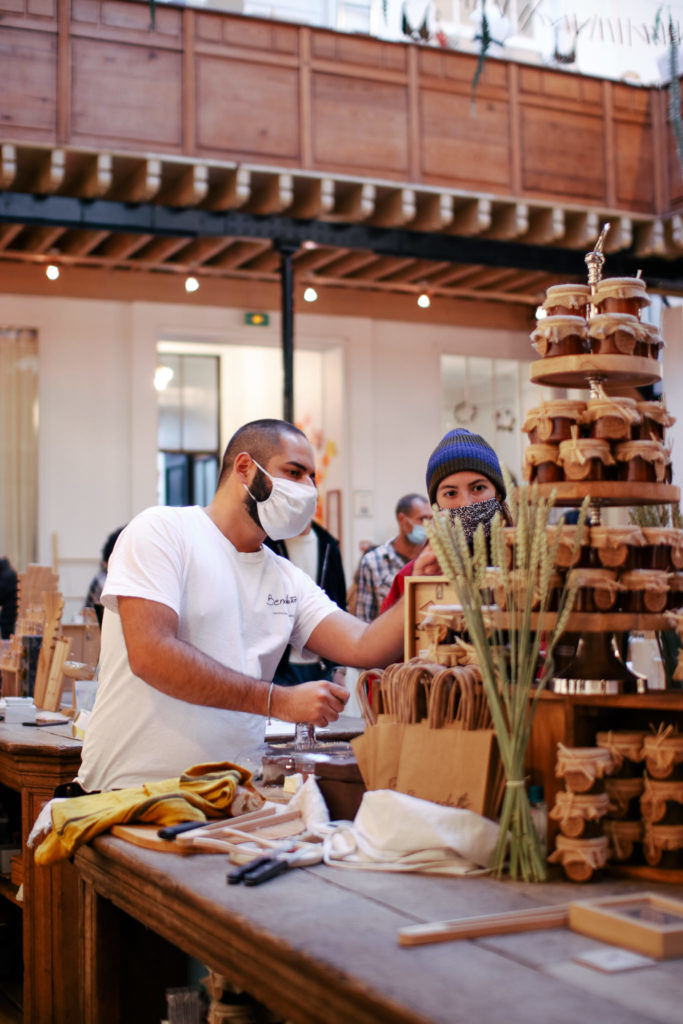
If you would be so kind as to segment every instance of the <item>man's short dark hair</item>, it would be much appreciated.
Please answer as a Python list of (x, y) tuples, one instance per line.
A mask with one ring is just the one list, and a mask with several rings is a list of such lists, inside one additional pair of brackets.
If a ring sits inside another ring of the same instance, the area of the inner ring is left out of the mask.
[(284, 420), (272, 419), (263, 419), (249, 422), (237, 430), (228, 443), (224, 453), (218, 485), (231, 473), (236, 456), (243, 452), (247, 452), (264, 467), (273, 454), (281, 450), (283, 435), (290, 434), (306, 438), (305, 434), (298, 427)]
[(397, 503), (395, 510), (396, 517), (402, 513), (408, 515), (411, 511), (416, 502), (427, 502), (427, 498), (420, 494), (413, 493), (402, 496)]

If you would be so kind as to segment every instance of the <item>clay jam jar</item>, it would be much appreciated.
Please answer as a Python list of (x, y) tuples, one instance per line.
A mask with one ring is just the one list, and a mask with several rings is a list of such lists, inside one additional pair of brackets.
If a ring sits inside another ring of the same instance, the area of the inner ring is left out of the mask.
[(530, 483), (535, 482), (540, 484), (556, 482), (564, 480), (564, 474), (559, 462), (559, 447), (551, 444), (534, 444), (528, 446), (524, 453), (523, 475), (525, 480)]
[(545, 444), (552, 443), (556, 444), (571, 437), (571, 428), (580, 422), (586, 408), (586, 401), (560, 399), (546, 402), (529, 410), (522, 428), (523, 432), (527, 433), (531, 444), (541, 443)]
[(556, 836), (556, 849), (547, 859), (552, 863), (560, 863), (567, 878), (573, 882), (584, 883), (599, 877), (607, 861), (609, 849), (607, 836), (600, 836), (593, 838), (580, 838), (576, 839), (561, 835)]
[(650, 824), (683, 824), (683, 780), (657, 780), (646, 778), (644, 784), (644, 791), (640, 799), (640, 807), (642, 818)]
[(659, 441), (633, 440), (616, 445), (614, 450), (617, 466), (617, 480), (634, 483), (665, 483), (670, 462), (668, 454), (663, 445)]
[(615, 766), (610, 776), (617, 778), (625, 778), (640, 777), (643, 773), (644, 749), (643, 744), (647, 732), (643, 730), (624, 730), (616, 731), (610, 730), (597, 733), (596, 742), (598, 747), (608, 750), (612, 757)]
[(671, 559), (674, 570), (683, 570), (683, 529), (671, 527)]
[(573, 611), (578, 613), (597, 612), (609, 612), (614, 608), (621, 585), (617, 581), (617, 571), (601, 568), (572, 569), (567, 580), (570, 585), (578, 587)]
[(601, 481), (608, 477), (607, 468), (615, 464), (607, 441), (589, 438), (570, 439), (559, 444), (559, 459), (566, 481)]
[(548, 546), (554, 541), (559, 530), (560, 536), (556, 558), (556, 566), (563, 571), (571, 568), (589, 568), (591, 558), (590, 537), (589, 526), (584, 526), (580, 537), (579, 544), (575, 548), (575, 541), (578, 527), (571, 525), (551, 526), (546, 532)]
[(543, 305), (548, 316), (577, 316), (585, 318), (587, 306), (590, 300), (590, 286), (580, 284), (560, 284), (548, 287)]
[(683, 573), (674, 572), (669, 575), (669, 591), (667, 607), (670, 610), (678, 610), (683, 608)]
[(576, 316), (549, 316), (538, 320), (536, 328), (530, 336), (534, 347), (542, 358), (582, 354), (588, 352), (587, 335), (587, 326), (584, 318)]
[(606, 568), (615, 569), (626, 571), (641, 567), (640, 554), (644, 541), (643, 533), (640, 527), (634, 526), (599, 526), (590, 528), (590, 545), (595, 552), (600, 565)]
[(683, 779), (683, 735), (673, 732), (672, 727), (661, 727), (656, 734), (646, 735), (644, 742), (644, 750), (646, 770), (649, 777), (660, 780), (662, 779), (679, 780)]
[(609, 843), (609, 860), (622, 864), (636, 864), (641, 863), (643, 858), (642, 847), (642, 841), (644, 833), (644, 826), (642, 821), (609, 819), (605, 819), (602, 824), (604, 833)]
[(643, 527), (642, 532), (644, 543), (641, 553), (641, 567), (670, 572), (675, 568), (673, 561), (673, 553), (674, 545), (679, 543), (679, 531), (673, 528), (661, 527)]
[(634, 426), (632, 433), (633, 439), (650, 440), (656, 439), (663, 442), (665, 429), (674, 425), (676, 421), (675, 417), (671, 416), (663, 403), (659, 401), (644, 401), (637, 403), (637, 409), (641, 416), (640, 424)]
[(683, 825), (651, 825), (646, 822), (643, 848), (645, 859), (650, 866), (657, 867), (668, 870), (675, 870), (683, 866)]
[(666, 608), (668, 601), (668, 574), (664, 571), (645, 569), (637, 569), (621, 574), (620, 581), (623, 590), (621, 603), (623, 611), (638, 614), (661, 614)]
[(631, 778), (606, 778), (605, 787), (609, 800), (609, 817), (618, 819), (640, 820), (640, 798), (644, 790), (644, 780), (641, 776)]
[(558, 742), (555, 772), (556, 777), (564, 779), (565, 789), (575, 793), (588, 793), (605, 792), (604, 778), (613, 770), (614, 764), (612, 757), (608, 751), (595, 747), (567, 747), (563, 744)]
[(590, 350), (591, 354), (634, 356), (637, 342), (642, 336), (639, 322), (636, 317), (621, 313), (605, 313), (592, 317), (588, 323), (588, 330)]
[(609, 797), (607, 793), (577, 794), (570, 791), (561, 791), (556, 794), (555, 802), (549, 813), (549, 817), (558, 822), (559, 827), (562, 834), (573, 838), (592, 838), (602, 834), (601, 820), (609, 811)]
[(595, 285), (591, 298), (592, 304), (598, 308), (601, 313), (615, 313), (628, 314), (640, 319), (641, 310), (650, 304), (645, 281), (636, 277), (614, 277), (603, 279)]
[(632, 436), (632, 427), (634, 423), (640, 423), (642, 417), (638, 412), (636, 406), (636, 400), (623, 397), (608, 398), (590, 399), (586, 404), (585, 410), (581, 417), (581, 423), (588, 427), (591, 437), (611, 441), (623, 441), (630, 440)]

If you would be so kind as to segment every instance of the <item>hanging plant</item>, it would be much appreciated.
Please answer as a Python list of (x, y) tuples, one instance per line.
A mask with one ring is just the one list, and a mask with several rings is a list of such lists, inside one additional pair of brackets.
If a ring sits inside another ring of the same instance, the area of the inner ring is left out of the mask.
[(661, 6), (656, 14), (653, 30), (653, 40), (657, 41), (662, 35), (668, 43), (670, 80), (668, 88), (668, 110), (681, 174), (683, 174), (683, 124), (681, 112), (681, 94), (678, 57), (680, 42), (680, 34), (675, 24), (670, 8), (668, 12), (668, 27), (664, 29), (662, 23), (663, 8)]
[(480, 46), (477, 63), (472, 83), (471, 96), (471, 110), (473, 114), (476, 112), (476, 101), (475, 96), (478, 83), (483, 70), (488, 49), (493, 41), (490, 31), (489, 21), (486, 12), (486, 0), (482, 0), (481, 5), (481, 22), (480, 33), (474, 37), (475, 41), (479, 41)]

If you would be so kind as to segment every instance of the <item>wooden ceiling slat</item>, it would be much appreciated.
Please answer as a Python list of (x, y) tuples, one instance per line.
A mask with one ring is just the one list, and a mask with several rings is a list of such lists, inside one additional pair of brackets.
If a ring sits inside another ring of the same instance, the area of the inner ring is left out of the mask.
[(49, 251), (55, 244), (60, 237), (66, 233), (66, 229), (62, 227), (37, 227), (27, 228), (21, 240), (22, 246), (25, 251), (31, 252), (37, 254), (43, 254)]
[(78, 231), (68, 232), (60, 246), (62, 253), (71, 256), (87, 256), (109, 236), (110, 232), (102, 230), (103, 231)]
[(142, 248), (137, 251), (135, 259), (143, 262), (153, 264), (162, 264), (190, 244), (190, 240), (186, 238), (161, 237), (152, 239)]
[(333, 276), (342, 278), (354, 271), (356, 271), (363, 267), (376, 262), (378, 258), (375, 254), (362, 251), (351, 251), (337, 260), (328, 265), (326, 269), (326, 276)]
[(198, 267), (217, 256), (228, 248), (232, 243), (232, 239), (222, 238), (201, 238), (190, 242), (185, 251), (181, 252), (183, 264)]
[(154, 236), (147, 234), (118, 234), (110, 235), (99, 247), (99, 255), (114, 260), (126, 260), (150, 241)]
[(211, 267), (217, 270), (223, 270), (227, 271), (238, 268), (264, 250), (270, 249), (271, 245), (269, 240), (238, 240), (233, 242), (226, 252), (211, 260)]
[(340, 249), (325, 247), (317, 247), (313, 249), (301, 250), (296, 254), (294, 261), (295, 271), (298, 273), (314, 273), (319, 267), (324, 267), (347, 253), (348, 249)]
[(5, 250), (12, 242), (24, 229), (24, 224), (2, 224), (0, 227), (0, 250)]

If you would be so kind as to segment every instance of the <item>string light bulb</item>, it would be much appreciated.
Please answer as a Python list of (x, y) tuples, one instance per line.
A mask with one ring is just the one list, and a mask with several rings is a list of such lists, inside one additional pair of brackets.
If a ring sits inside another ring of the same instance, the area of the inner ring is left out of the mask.
[(318, 293), (313, 287), (309, 286), (304, 291), (303, 297), (306, 302), (315, 302), (318, 297)]
[(418, 296), (417, 305), (421, 308), (425, 309), (430, 307), (431, 301), (429, 296), (425, 291)]
[(196, 277), (188, 276), (185, 281), (185, 288), (186, 292), (191, 293), (196, 292), (199, 288), (199, 282)]
[(46, 277), (51, 281), (56, 281), (60, 275), (60, 271), (58, 266), (54, 264), (49, 264), (46, 268)]

